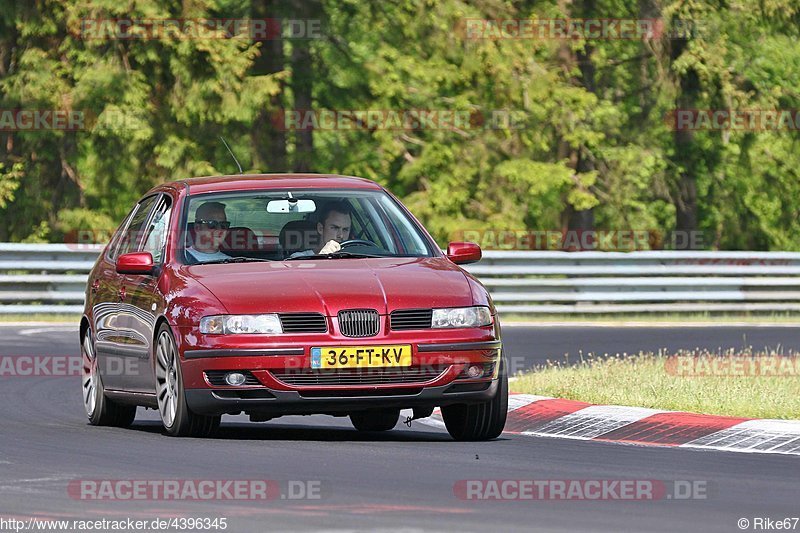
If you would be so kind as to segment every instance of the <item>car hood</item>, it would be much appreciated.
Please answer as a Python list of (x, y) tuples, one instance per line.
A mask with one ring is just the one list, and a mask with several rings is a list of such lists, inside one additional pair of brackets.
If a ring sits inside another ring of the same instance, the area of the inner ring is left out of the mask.
[(188, 274), (210, 290), (231, 314), (274, 312), (320, 312), (333, 317), (342, 309), (369, 308), (385, 314), (396, 309), (469, 306), (473, 304), (470, 285), (463, 271), (445, 257), (431, 258), (390, 258), (307, 260), (255, 263), (200, 265), (185, 267)]

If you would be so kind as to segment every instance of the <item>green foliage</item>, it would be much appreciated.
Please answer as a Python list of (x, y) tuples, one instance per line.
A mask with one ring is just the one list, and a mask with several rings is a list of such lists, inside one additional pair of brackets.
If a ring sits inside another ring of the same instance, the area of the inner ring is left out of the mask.
[(52, 234), (54, 239), (70, 242), (77, 242), (82, 244), (106, 242), (110, 237), (117, 224), (111, 217), (100, 212), (84, 208), (62, 209), (58, 214), (55, 230)]
[(5, 208), (9, 202), (13, 201), (15, 192), (19, 186), (19, 181), (23, 173), (23, 165), (20, 163), (15, 163), (11, 169), (5, 169), (4, 165), (0, 162), (0, 208)]
[[(793, 0), (711, 2), (704, 0), (623, 0), (515, 2), (444, 0), (377, 2), (318, 0), (310, 4), (256, 0), (197, 0), (188, 2), (77, 0), (29, 2), (0, 1), (0, 109), (64, 109), (82, 112), (86, 126), (78, 131), (44, 130), (0, 133), (0, 240), (57, 241), (78, 230), (108, 231), (147, 189), (165, 180), (233, 172), (233, 164), (217, 136), (224, 135), (247, 170), (266, 171), (278, 164), (262, 154), (285, 154), (289, 167), (309, 164), (314, 171), (358, 175), (374, 179), (398, 194), (442, 244), (463, 229), (559, 230), (571, 225), (574, 214), (589, 213), (596, 228), (673, 231), (689, 183), (697, 190), (696, 225), (708, 235), (707, 245), (715, 248), (800, 249), (800, 219), (793, 201), (800, 193), (798, 131), (697, 131), (680, 143), (663, 118), (677, 107), (751, 109), (800, 109), (800, 51), (798, 47), (800, 8)], [(81, 20), (101, 18), (237, 18), (260, 12), (282, 18), (305, 18), (311, 4), (325, 31), (322, 39), (252, 42), (246, 39), (193, 39), (167, 34), (154, 39), (109, 40), (80, 38)], [(695, 22), (700, 31), (686, 40), (666, 37), (640, 40), (468, 39), (464, 29), (465, 19), (594, 18), (635, 18), (650, 10), (648, 17)], [(316, 129), (311, 155), (297, 150), (298, 131), (276, 132), (271, 116), (296, 108), (298, 72), (312, 72), (310, 99), (315, 110), (426, 110), (469, 114), (468, 127)]]

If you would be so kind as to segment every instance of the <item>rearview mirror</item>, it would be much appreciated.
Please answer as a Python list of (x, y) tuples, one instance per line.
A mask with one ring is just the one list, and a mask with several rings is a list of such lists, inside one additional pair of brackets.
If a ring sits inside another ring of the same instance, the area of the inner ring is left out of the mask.
[(117, 260), (116, 267), (117, 274), (151, 274), (154, 269), (154, 263), (153, 258), (150, 252), (136, 252), (121, 255)]
[(268, 213), (310, 213), (316, 211), (316, 205), (314, 200), (306, 199), (285, 199), (281, 200), (272, 200), (268, 202), (267, 207)]
[(478, 244), (470, 242), (452, 242), (448, 244), (446, 255), (454, 264), (467, 264), (479, 261), (482, 257), (482, 253)]

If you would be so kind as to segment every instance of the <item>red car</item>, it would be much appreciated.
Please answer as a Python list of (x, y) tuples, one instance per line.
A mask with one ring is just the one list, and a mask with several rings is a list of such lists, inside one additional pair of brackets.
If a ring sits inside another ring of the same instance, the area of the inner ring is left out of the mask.
[(91, 425), (128, 426), (133, 422), (138, 405), (159, 410), (167, 435), (204, 437), (217, 428), (222, 415), (247, 413), (252, 421), (264, 421), (284, 415), (318, 414), (349, 416), (356, 430), (385, 431), (395, 427), (401, 409), (412, 408), (414, 418), (428, 417), (438, 406), (449, 433), (457, 440), (488, 440), (501, 434), (506, 420), (508, 385), (497, 314), (486, 288), (457, 265), (480, 260), (481, 249), (473, 243), (450, 243), (445, 255), (421, 225), (395, 197), (371, 180), (333, 175), (287, 174), (207, 177), (169, 183), (154, 188), (135, 205), (100, 256), (90, 274), (80, 332), (83, 361), (83, 399)]

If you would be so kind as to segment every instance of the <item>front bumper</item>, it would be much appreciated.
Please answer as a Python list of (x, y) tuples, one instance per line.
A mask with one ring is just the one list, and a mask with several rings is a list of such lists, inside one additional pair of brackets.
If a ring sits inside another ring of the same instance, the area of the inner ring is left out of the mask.
[(188, 406), (195, 413), (207, 415), (238, 414), (242, 412), (269, 417), (275, 416), (320, 414), (345, 415), (354, 411), (379, 408), (404, 408), (441, 406), (457, 403), (479, 403), (491, 400), (497, 392), (499, 380), (495, 379), (481, 384), (471, 383), (469, 385), (479, 385), (483, 390), (460, 392), (455, 388), (468, 383), (458, 383), (432, 387), (423, 387), (419, 390), (409, 388), (407, 393), (397, 394), (352, 396), (348, 397), (334, 396), (309, 397), (298, 391), (280, 391), (265, 389), (248, 389), (264, 393), (263, 397), (241, 398), (233, 395), (231, 389), (190, 389), (185, 391)]
[[(198, 338), (195, 332), (181, 332), (179, 344), (184, 387), (188, 405), (195, 413), (210, 415), (248, 413), (267, 417), (291, 414), (345, 414), (357, 410), (386, 407), (401, 408), (441, 406), (456, 403), (476, 403), (491, 400), (497, 389), (497, 376), (501, 351), (498, 326), (468, 330), (399, 332), (377, 338), (363, 339), (344, 338), (321, 334), (284, 338), (282, 343), (266, 343), (255, 336), (225, 336)], [(436, 374), (419, 380), (411, 379), (389, 383), (371, 382), (341, 384), (319, 383), (301, 385), (282, 378), (287, 371), (310, 372), (311, 363), (310, 348), (318, 346), (381, 345), (408, 344), (412, 346), (412, 368), (441, 368)], [(258, 384), (234, 387), (209, 382), (207, 372), (245, 370), (256, 378)], [(484, 376), (474, 379), (466, 378), (461, 372), (471, 363), (482, 363), (488, 371)]]

